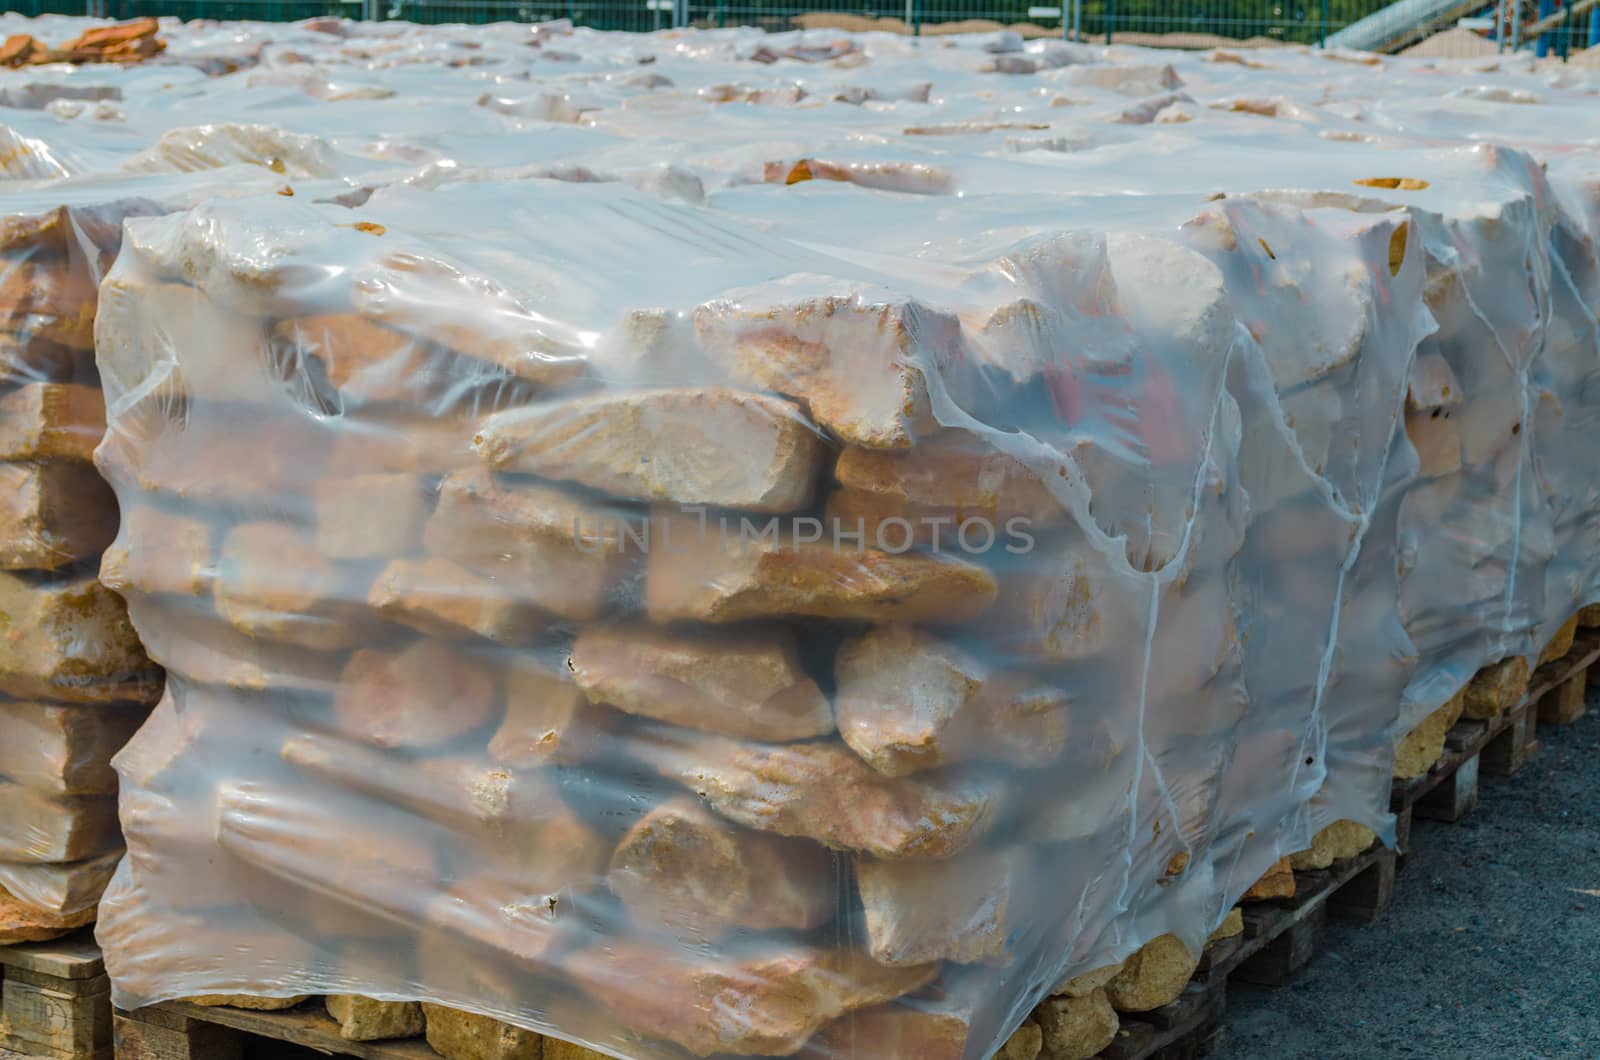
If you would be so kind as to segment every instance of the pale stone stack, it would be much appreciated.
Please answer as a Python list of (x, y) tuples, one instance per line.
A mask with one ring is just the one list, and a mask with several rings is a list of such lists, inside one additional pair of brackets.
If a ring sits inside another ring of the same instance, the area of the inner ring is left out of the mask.
[(132, 631), (122, 600), (95, 580), (100, 553), (117, 534), (117, 500), (91, 463), (104, 429), (104, 405), (92, 364), (96, 283), (116, 246), (121, 207), (102, 211), (50, 210), (0, 219), (0, 942), (45, 939), (89, 923), (122, 849), (116, 803), (117, 781), (109, 760), (140, 724), (160, 692), (162, 677)]
[[(122, 532), (102, 568), (170, 677), (166, 699), (120, 760), (130, 857), (107, 899), (99, 937), (124, 996), (383, 993), (556, 1026), (635, 1056), (782, 1055), (824, 1046), (857, 1055), (957, 1057), (997, 1036), (1016, 998), (991, 987), (995, 970), (1060, 957), (1063, 894), (1080, 887), (1096, 922), (1115, 914), (1116, 890), (1095, 887), (1099, 857), (1125, 835), (1135, 752), (1144, 595), (1118, 585), (1041, 470), (1069, 465), (1013, 455), (999, 431), (942, 428), (932, 409), (971, 372), (956, 319), (909, 298), (764, 290), (705, 300), (689, 315), (634, 313), (615, 336), (656, 384), (619, 385), (494, 300), (494, 273), (466, 275), (395, 243), (399, 230), (359, 222), (316, 251), (363, 258), (327, 284), (293, 258), (207, 256), (184, 239), (221, 231), (175, 217), (136, 227), (101, 295), (97, 358), (108, 388), (124, 400), (97, 457), (123, 504)], [(1211, 380), (1207, 408), (1178, 405), (1165, 378), (1151, 460), (1078, 445), (1105, 490), (1095, 518), (1126, 516), (1135, 571), (1165, 564), (1183, 537), (1185, 514), (1232, 330), (1213, 289), (1139, 322), (1172, 365)], [(1148, 694), (1166, 710), (1205, 699), (1218, 674), (1237, 713), (1238, 648), (1221, 567), (1239, 547), (1233, 530), (1197, 549), (1188, 583), (1173, 586)], [(1174, 880), (1209, 826), (1204, 793), (1219, 764), (1175, 740), (1167, 774), (1186, 800), (1137, 869)], [(1152, 291), (1199, 258), (1145, 239), (1117, 250)], [(1056, 1011), (1006, 1046), (1018, 1058), (1075, 1035)], [(1223, 468), (1210, 469), (1201, 520), (1241, 510)], [(1016, 372), (1014, 409), (1051, 407), (1043, 376)], [(1103, 366), (1108, 392), (1149, 369), (1128, 357)], [(1091, 987), (1094, 1035), (1116, 1024), (1108, 1002)], [(194, 962), (212, 944), (231, 955), (219, 975)], [(1198, 713), (1184, 731), (1209, 739)]]

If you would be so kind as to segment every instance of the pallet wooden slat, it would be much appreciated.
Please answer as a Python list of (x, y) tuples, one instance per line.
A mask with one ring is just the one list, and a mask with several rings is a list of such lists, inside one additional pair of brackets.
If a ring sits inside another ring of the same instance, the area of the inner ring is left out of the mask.
[(235, 1057), (240, 1034), (286, 1042), (331, 1054), (370, 1060), (437, 1060), (437, 1054), (420, 1038), (359, 1042), (342, 1039), (338, 1024), (322, 1010), (321, 1001), (311, 1001), (296, 1008), (271, 1012), (261, 1012), (218, 1006), (200, 1006), (182, 1002), (168, 1002), (138, 1010), (117, 1012), (117, 1060), (208, 1060), (212, 1054), (201, 1051), (200, 1046), (214, 1050), (231, 1035), (232, 1045), (221, 1045), (223, 1057)]

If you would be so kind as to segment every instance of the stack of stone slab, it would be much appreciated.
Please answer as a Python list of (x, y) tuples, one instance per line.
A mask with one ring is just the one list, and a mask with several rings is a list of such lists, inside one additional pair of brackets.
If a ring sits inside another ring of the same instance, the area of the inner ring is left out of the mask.
[(140, 210), (135, 202), (99, 210), (49, 209), (0, 217), (0, 941), (43, 940), (89, 922), (122, 850), (111, 758), (142, 722), (161, 691), (162, 675), (142, 649), (120, 598), (96, 580), (100, 556), (118, 533), (116, 498), (92, 465), (92, 454), (104, 431), (104, 404), (92, 361), (96, 292), (100, 275), (116, 253), (122, 215)]

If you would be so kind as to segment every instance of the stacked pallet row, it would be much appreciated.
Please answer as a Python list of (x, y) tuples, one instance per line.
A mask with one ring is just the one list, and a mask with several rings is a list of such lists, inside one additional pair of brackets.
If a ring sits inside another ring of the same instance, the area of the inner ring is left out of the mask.
[(93, 328), (98, 278), (116, 254), (122, 210), (76, 212), (59, 207), (29, 214), (25, 204), (0, 221), (0, 609), (0, 941), (48, 939), (94, 920), (97, 903), (122, 851), (111, 757), (142, 723), (162, 686), (161, 673), (143, 651), (120, 599), (96, 580), (101, 553), (117, 534), (116, 498), (92, 466), (92, 453), (104, 430), (104, 404), (93, 365)]

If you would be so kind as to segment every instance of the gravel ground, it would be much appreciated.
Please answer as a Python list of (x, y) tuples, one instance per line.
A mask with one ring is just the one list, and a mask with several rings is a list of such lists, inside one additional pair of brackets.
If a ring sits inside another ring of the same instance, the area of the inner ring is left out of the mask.
[(1420, 820), (1413, 824), (1413, 855), (1397, 877), (1392, 906), (1379, 922), (1368, 926), (1331, 919), (1323, 951), (1287, 985), (1277, 989), (1230, 983), (1225, 1033), (1213, 1055), (1223, 1060), (1281, 1060), (1391, 1057), (1600, 1058), (1600, 813), (1600, 691), (1590, 687), (1587, 714), (1573, 726), (1540, 728), (1543, 748), (1515, 778), (1481, 777), (1479, 807), (1455, 825)]

